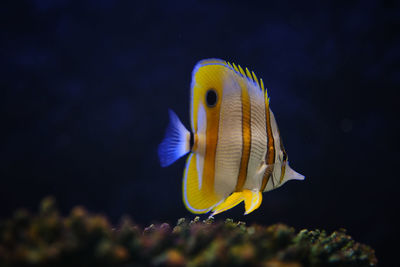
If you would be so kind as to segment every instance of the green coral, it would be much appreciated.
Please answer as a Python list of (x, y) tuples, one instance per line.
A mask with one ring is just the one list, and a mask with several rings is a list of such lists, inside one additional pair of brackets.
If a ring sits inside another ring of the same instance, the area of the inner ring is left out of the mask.
[(61, 217), (50, 197), (42, 202), (38, 215), (32, 215), (23, 210), (17, 211), (11, 219), (0, 222), (0, 266), (10, 267), (17, 266), (117, 266), (125, 267), (142, 266), (261, 266), (278, 267), (321, 266), (375, 266), (377, 261), (373, 250), (367, 246), (356, 242), (341, 229), (330, 234), (319, 230), (302, 230), (298, 233), (292, 228), (282, 224), (277, 224), (266, 227), (259, 225), (246, 226), (244, 222), (238, 222), (228, 219), (224, 222), (215, 222), (212, 218), (201, 222), (197, 216), (194, 220), (179, 219), (175, 228), (165, 223), (158, 225), (151, 225), (143, 230), (125, 217), (118, 228), (113, 228), (104, 216), (90, 214), (81, 207), (74, 208), (68, 217)]

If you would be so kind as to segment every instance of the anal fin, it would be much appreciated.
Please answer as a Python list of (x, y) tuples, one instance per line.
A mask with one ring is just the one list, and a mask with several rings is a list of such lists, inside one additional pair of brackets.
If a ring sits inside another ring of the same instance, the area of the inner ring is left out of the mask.
[(230, 209), (241, 203), (244, 200), (244, 196), (242, 192), (234, 192), (234, 193), (229, 196), (229, 197), (225, 199), (225, 201), (220, 204), (213, 209), (213, 212), (211, 216), (213, 216), (220, 213)]
[(243, 190), (244, 199), (245, 203), (245, 215), (246, 215), (252, 212), (260, 206), (262, 201), (262, 194), (261, 192), (257, 190), (258, 191), (247, 190)]
[(213, 212), (211, 216), (213, 216), (220, 213), (230, 209), (241, 203), (243, 200), (245, 203), (245, 215), (246, 215), (252, 212), (257, 209), (261, 205), (262, 199), (262, 193), (259, 191), (254, 191), (246, 189), (242, 190), (244, 191), (239, 192), (235, 192), (233, 193), (220, 204), (216, 206), (213, 208)]
[(221, 202), (222, 198), (214, 192), (213, 188), (207, 187), (203, 181), (201, 176), (199, 180), (199, 175), (197, 167), (197, 159), (198, 155), (194, 153), (190, 153), (187, 160), (185, 169), (184, 174), (182, 192), (183, 190), (183, 198), (186, 208), (193, 213), (198, 214), (205, 213), (209, 212), (212, 208)]

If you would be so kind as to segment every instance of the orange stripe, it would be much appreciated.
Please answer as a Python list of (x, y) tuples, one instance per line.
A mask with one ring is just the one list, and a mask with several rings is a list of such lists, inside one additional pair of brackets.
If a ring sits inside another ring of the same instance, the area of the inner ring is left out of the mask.
[(280, 148), (282, 152), (284, 155), (284, 161), (282, 162), (281, 171), (281, 175), (279, 183), (280, 185), (282, 182), (284, 177), (286, 166), (287, 157), (282, 140), (279, 129), (278, 128), (278, 132), (280, 141)]
[(220, 109), (220, 105), (221, 101), (218, 101), (215, 107), (211, 108), (205, 107), (207, 116), (206, 141), (206, 148), (204, 161), (203, 178), (202, 186), (201, 190), (207, 194), (214, 193), (215, 168), (215, 159), (218, 136)]
[(269, 178), (270, 178), (274, 168), (274, 165), (268, 165), (264, 173), (264, 174), (261, 187), (260, 191), (262, 192), (264, 191), (267, 184), (269, 180)]
[[(273, 135), (272, 131), (270, 114), (269, 105), (269, 99), (265, 99), (266, 105), (266, 116), (267, 146), (266, 164), (268, 165), (272, 165), (274, 163), (275, 159), (275, 151)], [(261, 189), (260, 191), (264, 191), (265, 188), (268, 182), (270, 176), (273, 170), (273, 166), (271, 171), (267, 171), (265, 172), (263, 178)]]
[(286, 162), (283, 162), (281, 168), (281, 178), (280, 176), (279, 186), (282, 182), (284, 177), (286, 166)]
[(250, 122), (251, 115), (250, 111), (251, 107), (250, 101), (250, 97), (248, 93), (247, 88), (245, 84), (241, 84), (242, 108), (242, 154), (239, 172), (238, 179), (235, 191), (241, 192), (246, 180), (248, 164), (250, 154), (251, 140), (251, 127)]

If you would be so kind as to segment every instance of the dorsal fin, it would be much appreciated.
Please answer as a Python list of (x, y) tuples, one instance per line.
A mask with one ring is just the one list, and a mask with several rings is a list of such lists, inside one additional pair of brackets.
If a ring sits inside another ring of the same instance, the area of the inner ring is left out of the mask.
[[(243, 68), (239, 65), (237, 65), (234, 63), (227, 62), (226, 65), (234, 71), (239, 75), (247, 79), (251, 82), (254, 82), (260, 89), (264, 94), (264, 89), (261, 85), (254, 71), (251, 71), (246, 67), (244, 72)], [(262, 85), (263, 87), (263, 84)]]
[(253, 71), (250, 71), (246, 66), (245, 71), (244, 71), (240, 65), (236, 65), (236, 64), (232, 62), (232, 63), (219, 59), (214, 58), (210, 58), (210, 59), (201, 60), (197, 65), (198, 66), (194, 69), (201, 67), (201, 66), (212, 65), (221, 65), (226, 67), (230, 69), (236, 73), (238, 75), (244, 78), (248, 79), (248, 81), (255, 83), (265, 95), (265, 98), (268, 99), (268, 98), (262, 79), (259, 80)]
[(270, 98), (269, 98), (267, 89), (264, 88), (264, 84), (262, 79), (260, 79), (261, 90), (264, 92), (265, 96), (265, 101), (268, 106), (269, 109), (269, 102)]
[(223, 60), (215, 58), (211, 58), (209, 59), (205, 59), (198, 62), (197, 65), (200, 66), (210, 65), (214, 64), (225, 65), (227, 64), (227, 62)]

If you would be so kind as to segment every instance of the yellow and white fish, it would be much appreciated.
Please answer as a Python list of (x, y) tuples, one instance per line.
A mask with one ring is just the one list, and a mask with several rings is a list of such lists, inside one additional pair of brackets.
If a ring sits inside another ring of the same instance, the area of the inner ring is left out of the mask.
[(170, 122), (164, 139), (159, 147), (158, 153), (162, 167), (169, 165), (189, 152), (183, 178), (183, 200), (188, 210), (195, 214), (206, 213), (212, 211), (214, 215), (234, 207), (244, 201), (246, 215), (258, 208), (262, 201), (262, 192), (270, 191), (293, 179), (303, 180), (304, 176), (300, 175), (290, 168), (274, 115), (270, 109), (268, 95), (264, 87), (262, 79), (258, 80), (254, 73), (219, 59), (207, 59), (199, 62), (195, 67), (192, 74), (190, 106), (191, 126), (191, 132), (186, 129), (173, 111), (169, 110)]

